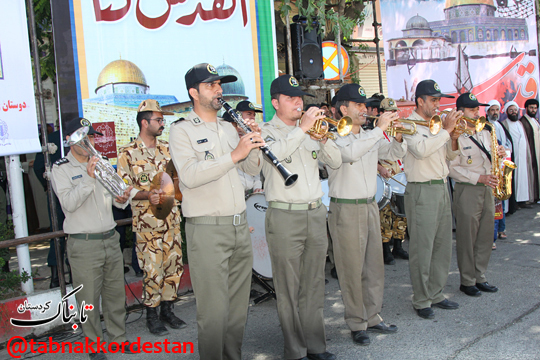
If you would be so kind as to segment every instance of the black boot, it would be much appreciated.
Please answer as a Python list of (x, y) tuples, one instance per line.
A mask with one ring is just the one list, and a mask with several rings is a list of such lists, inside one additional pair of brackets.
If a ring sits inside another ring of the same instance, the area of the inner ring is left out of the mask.
[(58, 271), (57, 266), (52, 266), (50, 267), (51, 271), (51, 276), (50, 289), (59, 287), (60, 286), (59, 282)]
[(402, 240), (400, 239), (394, 239), (394, 246), (392, 252), (392, 253), (395, 258), (399, 258), (407, 260), (409, 259), (409, 254), (403, 249), (402, 244)]
[(390, 248), (390, 244), (389, 242), (385, 242), (384, 244), (383, 242), (383, 255), (384, 263), (387, 265), (394, 265), (395, 263), (394, 257), (392, 255)]
[(161, 336), (166, 335), (169, 333), (167, 329), (164, 325), (160, 320), (158, 316), (157, 307), (148, 307), (147, 305), (146, 309), (147, 313), (147, 326), (150, 332), (151, 333), (155, 335)]
[(188, 325), (184, 321), (179, 318), (175, 316), (174, 312), (172, 311), (173, 305), (173, 301), (163, 301), (162, 299), (160, 306), (161, 308), (159, 317), (161, 321), (166, 322), (171, 328), (176, 329), (180, 329), (185, 327)]

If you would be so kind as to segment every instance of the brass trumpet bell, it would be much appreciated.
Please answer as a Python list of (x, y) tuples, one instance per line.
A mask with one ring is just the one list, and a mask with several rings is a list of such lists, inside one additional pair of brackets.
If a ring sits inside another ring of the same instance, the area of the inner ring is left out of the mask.
[[(325, 117), (324, 119), (317, 120), (307, 133), (311, 136), (319, 140), (326, 138), (334, 140), (337, 138), (335, 134), (329, 131), (331, 127), (328, 125), (333, 125), (337, 130), (338, 135), (343, 137), (348, 135), (352, 129), (353, 125), (352, 119), (348, 116), (345, 116), (339, 120), (333, 119), (329, 117)], [(305, 110), (301, 113), (304, 114)]]
[[(469, 135), (473, 135), (475, 133), (470, 129), (468, 128), (467, 123), (474, 126), (476, 132), (481, 132), (484, 128), (487, 123), (487, 119), (483, 116), (479, 117), (478, 119), (474, 119), (464, 116), (462, 116), (458, 121), (454, 130), (460, 134), (465, 133)], [(440, 114), (447, 114), (451, 111), (445, 110), (440, 112)], [(438, 114), (433, 117), (440, 117)]]
[[(440, 117), (436, 116), (432, 117), (429, 122), (422, 120), (398, 119), (397, 121), (401, 123), (409, 124), (411, 126), (406, 128), (402, 128), (394, 127), (393, 124), (390, 124), (386, 131), (388, 135), (394, 137), (397, 133), (401, 133), (407, 135), (414, 135), (417, 131), (417, 126), (424, 126), (429, 128), (431, 134), (435, 135), (439, 132), (442, 127), (441, 125), (442, 123)], [(380, 116), (370, 116), (366, 115), (365, 118), (371, 118), (375, 119), (374, 127)]]

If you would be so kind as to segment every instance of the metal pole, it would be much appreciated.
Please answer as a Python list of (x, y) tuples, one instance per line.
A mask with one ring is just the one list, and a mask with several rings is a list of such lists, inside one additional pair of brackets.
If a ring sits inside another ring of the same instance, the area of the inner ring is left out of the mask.
[[(36, 83), (39, 101), (39, 112), (41, 123), (41, 134), (45, 164), (46, 174), (50, 174), (51, 162), (48, 150), (47, 123), (46, 124), (45, 107), (41, 79), (41, 75), (39, 53), (36, 30), (34, 9), (32, 0), (26, 0), (29, 19), (30, 36), (32, 48), (32, 52)], [(57, 269), (62, 296), (66, 296), (66, 291), (64, 275), (63, 257), (61, 253), (60, 239), (55, 237), (54, 241)], [(56, 201), (50, 181), (49, 176), (47, 176), (47, 184), (48, 182), (47, 192), (52, 231), (59, 231), (56, 209)], [(60, 139), (62, 144), (64, 139)]]
[(373, 24), (375, 35), (373, 42), (374, 41), (376, 48), (377, 64), (378, 68), (379, 86), (380, 93), (384, 93), (383, 92), (382, 73), (381, 66), (380, 52), (379, 43), (380, 40), (378, 36), (378, 28), (381, 24), (380, 25), (377, 21), (376, 0), (373, 0), (372, 4), (373, 8), (373, 20), (374, 18)]
[(339, 78), (341, 82), (343, 79), (342, 56), (341, 58), (341, 30), (338, 22), (337, 46), (338, 66), (339, 74)]
[(292, 58), (292, 48), (291, 35), (290, 22), (289, 11), (287, 11), (286, 16), (286, 27), (287, 57), (289, 71), (289, 75), (294, 75), (293, 63)]
[[(20, 162), (19, 155), (13, 155), (6, 157), (8, 163), (6, 167), (8, 178), (9, 191), (11, 203), (15, 236), (17, 238), (28, 236), (27, 219), (26, 217), (25, 198), (23, 182), (23, 170)], [(20, 274), (26, 272), (30, 275), (32, 274), (28, 244), (21, 244), (16, 247)], [(30, 279), (21, 285), (22, 290), (27, 294), (32, 294), (34, 291), (33, 280), (31, 276)]]

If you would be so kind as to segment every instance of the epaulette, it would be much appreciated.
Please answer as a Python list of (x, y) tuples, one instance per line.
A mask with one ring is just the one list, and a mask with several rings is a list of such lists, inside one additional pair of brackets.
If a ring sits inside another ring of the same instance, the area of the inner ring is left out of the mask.
[(171, 123), (174, 124), (175, 124), (185, 120), (185, 118), (181, 117), (183, 118), (180, 118), (177, 120)]
[(59, 166), (70, 162), (69, 161), (66, 157), (64, 157), (60, 159), (55, 162), (54, 161), (54, 165), (58, 165)]

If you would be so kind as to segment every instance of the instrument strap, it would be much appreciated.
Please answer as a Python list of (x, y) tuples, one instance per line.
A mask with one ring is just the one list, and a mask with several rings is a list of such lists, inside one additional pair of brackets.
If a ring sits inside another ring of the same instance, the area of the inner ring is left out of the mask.
[(473, 136), (468, 137), (473, 141), (473, 143), (479, 147), (481, 151), (482, 150), (485, 153), (491, 163), (491, 160), (492, 162), (491, 155), (484, 146), (477, 141)]

